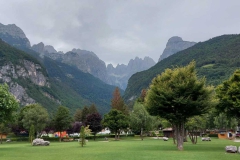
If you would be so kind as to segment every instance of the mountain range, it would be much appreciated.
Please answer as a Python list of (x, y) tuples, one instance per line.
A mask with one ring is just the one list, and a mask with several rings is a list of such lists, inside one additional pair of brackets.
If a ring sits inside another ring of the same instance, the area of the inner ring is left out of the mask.
[[(145, 70), (155, 65), (154, 60), (149, 57), (131, 59), (127, 65), (119, 64), (115, 67), (111, 64), (106, 65), (96, 54), (90, 51), (78, 49), (73, 49), (67, 53), (59, 52), (51, 45), (46, 45), (42, 42), (31, 46), (30, 42), (23, 31), (15, 25), (4, 25), (0, 23), (0, 38), (4, 41), (1, 41), (0, 52), (2, 57), (8, 57), (8, 59), (1, 59), (4, 65), (0, 65), (0, 81), (8, 83), (11, 91), (21, 103), (21, 105), (25, 105), (36, 102), (40, 103), (50, 110), (54, 110), (59, 105), (64, 105), (70, 108), (72, 113), (74, 112), (76, 108), (81, 108), (85, 105), (90, 105), (91, 103), (95, 103), (102, 114), (107, 112), (110, 108), (110, 101), (112, 97), (112, 93), (116, 86), (120, 87), (122, 94), (128, 83), (129, 78), (134, 74)], [(162, 56), (167, 57), (175, 53), (180, 50), (190, 47), (196, 43), (184, 41), (179, 37), (172, 37), (169, 40)], [(25, 70), (23, 75), (19, 74), (16, 74), (19, 68), (18, 64), (23, 67), (19, 70)], [(36, 78), (32, 78), (34, 74)], [(7, 45), (6, 43), (10, 44), (11, 46)]]
[(124, 100), (132, 100), (139, 96), (142, 89), (147, 89), (153, 78), (159, 74), (161, 74), (164, 70), (168, 68), (172, 68), (178, 66), (184, 66), (188, 64), (195, 59), (196, 63), (196, 67), (197, 73), (199, 77), (206, 77), (206, 81), (208, 85), (212, 85), (216, 86), (221, 83), (225, 80), (229, 78), (229, 77), (234, 71), (240, 67), (240, 35), (222, 35), (203, 42), (196, 43), (196, 44), (189, 48), (176, 53), (158, 62), (156, 65), (145, 71), (139, 72), (133, 75), (129, 80), (129, 82), (124, 94)]

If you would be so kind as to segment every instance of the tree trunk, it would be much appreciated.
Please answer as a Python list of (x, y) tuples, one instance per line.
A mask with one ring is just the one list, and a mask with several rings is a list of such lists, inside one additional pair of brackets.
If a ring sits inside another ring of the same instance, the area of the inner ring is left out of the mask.
[(61, 142), (62, 135), (60, 130), (60, 133), (59, 142)]
[(143, 140), (143, 128), (141, 128), (141, 140)]
[(115, 133), (115, 140), (117, 140), (117, 130)]
[(173, 130), (173, 143), (176, 144), (176, 129), (175, 125), (172, 126)]
[(178, 150), (182, 151), (183, 150), (183, 146), (184, 132), (184, 123), (179, 123), (181, 124), (177, 124), (176, 127), (176, 135), (177, 139), (176, 137), (177, 141), (177, 146)]
[(2, 143), (2, 132), (1, 135), (1, 139), (0, 137), (1, 141), (1, 145)]

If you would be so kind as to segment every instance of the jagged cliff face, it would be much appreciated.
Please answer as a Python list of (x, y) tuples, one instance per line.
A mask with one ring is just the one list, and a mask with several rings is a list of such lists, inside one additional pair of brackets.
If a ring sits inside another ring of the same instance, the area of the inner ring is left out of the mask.
[(166, 45), (166, 47), (163, 52), (159, 59), (159, 61), (160, 61), (170, 56), (171, 55), (188, 48), (191, 47), (197, 43), (195, 42), (193, 42), (183, 41), (181, 37), (173, 36), (175, 37), (171, 37), (168, 41)]
[(134, 73), (142, 71), (148, 69), (154, 65), (156, 64), (152, 58), (146, 57), (143, 59), (137, 57), (133, 60), (132, 58), (129, 62), (128, 65), (120, 64), (122, 65), (117, 65), (115, 69), (112, 65), (113, 64), (109, 64), (107, 67), (107, 71), (109, 78), (110, 84), (118, 86), (122, 89), (125, 90), (128, 82), (128, 80)]
[(28, 39), (25, 35), (23, 31), (18, 27), (14, 24), (4, 25), (0, 23), (0, 36), (2, 40), (8, 43), (13, 45), (14, 46), (21, 46), (29, 48), (31, 47), (30, 45), (30, 41)]
[(39, 53), (40, 53), (41, 56), (46, 56), (54, 60), (56, 60), (69, 65), (77, 67), (80, 70), (86, 73), (89, 73), (98, 78), (104, 82), (108, 83), (108, 79), (107, 75), (105, 62), (104, 62), (97, 57), (97, 55), (92, 52), (84, 50), (77, 49), (73, 49), (73, 50), (64, 54), (61, 53), (63, 52), (58, 52), (51, 46), (44, 46), (44, 44), (42, 42), (38, 44), (32, 46), (32, 49)]
[(25, 60), (23, 60), (19, 63), (22, 65), (15, 65), (10, 62), (0, 65), (0, 80), (2, 83), (6, 83), (9, 85), (10, 89), (10, 91), (22, 105), (26, 105), (30, 104), (35, 103), (35, 100), (30, 97), (26, 92), (25, 88), (18, 84), (18, 80), (21, 79), (28, 79), (33, 83), (36, 85), (40, 86), (44, 86), (48, 85), (47, 82), (47, 80), (41, 72), (37, 70), (41, 69), (41, 68), (38, 64), (34, 64), (33, 62)]

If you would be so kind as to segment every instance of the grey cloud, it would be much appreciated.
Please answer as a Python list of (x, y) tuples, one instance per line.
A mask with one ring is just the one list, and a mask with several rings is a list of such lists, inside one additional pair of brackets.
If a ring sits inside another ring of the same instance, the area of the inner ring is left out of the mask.
[(234, 34), (239, 33), (240, 23), (237, 16), (240, 15), (240, 1), (236, 0), (227, 1), (223, 0), (203, 0), (199, 1), (167, 0), (69, 0), (43, 0), (39, 1), (25, 0), (2, 0), (0, 3), (0, 23), (5, 24), (15, 24), (23, 29), (33, 45), (42, 41), (45, 44), (53, 45), (57, 50), (68, 51), (74, 48), (79, 48), (95, 52), (102, 60), (116, 64), (120, 63), (128, 63), (130, 58), (149, 56), (157, 60), (164, 49), (168, 39), (173, 36), (181, 36), (183, 40), (199, 42), (224, 34)]

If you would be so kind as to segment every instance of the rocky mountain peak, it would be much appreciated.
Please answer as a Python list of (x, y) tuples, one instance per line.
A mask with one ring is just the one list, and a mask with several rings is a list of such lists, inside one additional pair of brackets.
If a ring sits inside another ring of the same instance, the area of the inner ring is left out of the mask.
[(54, 47), (50, 45), (46, 45), (44, 48), (44, 52), (45, 51), (49, 53), (58, 53), (54, 48)]
[(33, 50), (39, 53), (43, 54), (44, 52), (44, 44), (45, 43), (41, 42), (37, 44), (34, 44), (32, 47)]
[(4, 25), (0, 23), (0, 38), (4, 40), (6, 42), (12, 45), (17, 46), (23, 46), (28, 48), (32, 47), (30, 45), (30, 42), (21, 28), (20, 28), (14, 24), (12, 24)]
[(159, 59), (159, 61), (160, 61), (166, 58), (171, 55), (188, 48), (191, 47), (197, 43), (195, 42), (183, 41), (181, 37), (175, 36), (173, 37), (171, 37), (168, 41), (166, 45), (166, 47), (163, 52)]
[(89, 54), (87, 55), (91, 55), (94, 56), (98, 58), (98, 56), (93, 52), (79, 49), (74, 49), (76, 48), (72, 49), (72, 52), (79, 54), (85, 55)]
[(109, 78), (111, 82), (110, 84), (115, 85), (121, 88), (121, 89), (125, 89), (127, 85), (128, 81), (128, 80), (134, 73), (142, 71), (148, 69), (154, 65), (155, 65), (155, 63), (153, 59), (149, 57), (144, 57), (144, 59), (138, 57), (134, 57), (136, 58), (130, 60), (128, 64), (128, 65), (123, 64), (119, 64), (114, 68), (110, 63), (107, 67), (107, 71)]
[(24, 33), (21, 28), (18, 27), (14, 24), (12, 24), (4, 25), (0, 23), (0, 33), (7, 34), (8, 34), (14, 37), (23, 38), (27, 38), (25, 34)]
[(168, 43), (182, 42), (183, 41), (181, 37), (175, 36), (171, 37), (168, 41)]

